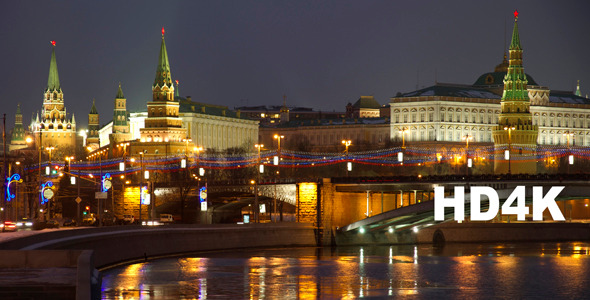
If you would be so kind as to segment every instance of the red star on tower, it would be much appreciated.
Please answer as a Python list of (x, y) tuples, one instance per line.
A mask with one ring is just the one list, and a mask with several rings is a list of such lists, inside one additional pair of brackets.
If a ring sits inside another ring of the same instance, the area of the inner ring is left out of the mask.
[(56, 44), (57, 43), (53, 40), (52, 39), (51, 43), (54, 47)]
[(514, 18), (517, 19), (518, 17), (518, 12), (516, 9), (514, 12)]

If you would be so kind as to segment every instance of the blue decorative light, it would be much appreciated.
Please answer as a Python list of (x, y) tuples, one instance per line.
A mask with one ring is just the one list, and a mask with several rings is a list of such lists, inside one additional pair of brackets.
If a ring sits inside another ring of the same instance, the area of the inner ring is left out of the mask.
[(49, 181), (47, 181), (47, 182), (41, 185), (41, 193), (42, 197), (41, 204), (44, 204), (48, 202), (50, 200), (46, 198), (45, 199), (44, 193), (46, 189), (53, 189), (53, 182)]
[[(110, 185), (111, 183), (109, 182), (113, 179), (112, 178), (110, 174), (111, 173), (106, 173), (102, 178), (101, 188), (102, 192), (106, 192), (109, 190), (111, 186)], [(105, 183), (107, 183), (106, 187), (105, 184)]]
[(7, 179), (6, 197), (6, 201), (10, 201), (15, 198), (15, 194), (12, 194), (10, 191), (10, 184), (14, 182), (18, 183), (22, 183), (22, 179), (21, 179), (19, 174), (14, 174), (8, 178)]
[(207, 188), (208, 187), (204, 186), (199, 189), (199, 196), (200, 202), (205, 202), (207, 198)]

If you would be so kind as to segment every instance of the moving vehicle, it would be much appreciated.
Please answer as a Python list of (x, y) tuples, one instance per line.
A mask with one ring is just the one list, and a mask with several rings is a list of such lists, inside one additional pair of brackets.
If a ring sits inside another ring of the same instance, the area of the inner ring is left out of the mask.
[(0, 226), (3, 232), (10, 231), (17, 231), (17, 227), (15, 222), (11, 221), (5, 221), (2, 223), (0, 223)]
[(174, 221), (173, 215), (169, 214), (161, 214), (160, 217), (160, 222), (165, 223), (173, 223)]
[(23, 229), (32, 228), (33, 226), (33, 220), (29, 218), (23, 218), (15, 223), (18, 229)]

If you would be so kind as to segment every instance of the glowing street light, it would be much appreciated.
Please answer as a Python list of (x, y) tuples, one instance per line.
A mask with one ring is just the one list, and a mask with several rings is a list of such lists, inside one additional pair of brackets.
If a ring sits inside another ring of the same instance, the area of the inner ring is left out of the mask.
[(473, 136), (472, 136), (468, 134), (462, 137), (462, 139), (466, 141), (466, 146), (465, 150), (466, 156), (466, 176), (470, 175), (468, 170), (472, 167), (472, 163), (471, 158), (469, 158), (468, 148), (470, 139), (471, 140), (473, 140)]
[(508, 160), (508, 174), (511, 174), (511, 151), (511, 131), (516, 129), (515, 128), (514, 126), (512, 127), (504, 127), (504, 130), (508, 131), (508, 143), (509, 147), (506, 153), (506, 150), (505, 152), (505, 159)]
[(263, 167), (260, 163), (261, 157), (261, 149), (265, 146), (262, 144), (255, 144), (256, 149), (257, 148), (258, 152), (257, 163), (259, 166), (260, 170), (261, 171), (257, 173), (257, 179), (255, 185), (255, 194), (254, 215), (254, 222), (257, 223), (259, 222), (259, 211), (258, 190), (258, 186), (260, 179), (260, 173), (264, 172), (263, 171)]
[(410, 130), (406, 127), (402, 128), (399, 132), (402, 136), (402, 149), (405, 149), (405, 135), (409, 133)]
[(273, 164), (275, 165), (279, 165), (281, 153), (281, 139), (284, 139), (284, 135), (275, 134), (274, 137), (274, 139), (277, 139), (278, 143), (277, 157), (276, 155), (273, 159)]

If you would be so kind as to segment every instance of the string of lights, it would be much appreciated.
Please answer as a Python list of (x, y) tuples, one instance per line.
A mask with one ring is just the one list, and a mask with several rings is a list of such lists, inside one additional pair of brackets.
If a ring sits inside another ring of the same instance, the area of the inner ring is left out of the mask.
[[(345, 156), (339, 152), (306, 152), (281, 149), (281, 164), (277, 167), (286, 168), (307, 168), (317, 166), (327, 166), (340, 163), (351, 162), (367, 165), (396, 166), (414, 166), (427, 165), (435, 163), (458, 163), (464, 159), (466, 153), (464, 147), (458, 146), (447, 148), (423, 147), (396, 147), (385, 149), (355, 152), (350, 152)], [(556, 160), (571, 155), (577, 159), (590, 160), (590, 147), (574, 146), (541, 146), (534, 148), (513, 144), (510, 151), (523, 154), (512, 157), (513, 160), (524, 161), (543, 161)], [(247, 168), (256, 166), (258, 162), (258, 157), (257, 153), (223, 155), (216, 153), (209, 155), (203, 152), (199, 158), (198, 166), (207, 169), (218, 170)], [(114, 175), (132, 174), (140, 171), (139, 163), (127, 161), (129, 165), (125, 171), (119, 171), (120, 157), (111, 159), (71, 162), (69, 167), (84, 177), (99, 176), (99, 168)], [(178, 155), (165, 157), (144, 158), (144, 169), (149, 171), (168, 172), (178, 171), (181, 167), (181, 160), (186, 156)], [(487, 160), (491, 162), (495, 160), (504, 160), (504, 151), (508, 149), (508, 145), (497, 145), (472, 148), (467, 152), (468, 156), (480, 161)], [(273, 165), (273, 157), (278, 154), (276, 150), (261, 151), (259, 163), (269, 166)], [(65, 167), (68, 163), (52, 161), (51, 166), (58, 172)], [(38, 172), (39, 165), (25, 167), (25, 172)], [(195, 160), (188, 164), (189, 168), (198, 167)], [(403, 161), (398, 160), (398, 155), (401, 151), (405, 154)], [(51, 165), (47, 162), (40, 164), (42, 170)]]

